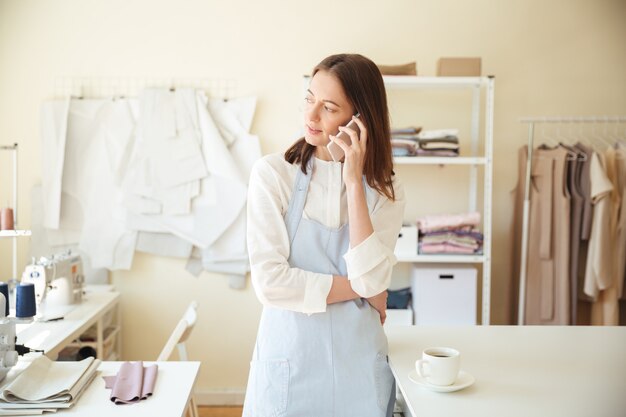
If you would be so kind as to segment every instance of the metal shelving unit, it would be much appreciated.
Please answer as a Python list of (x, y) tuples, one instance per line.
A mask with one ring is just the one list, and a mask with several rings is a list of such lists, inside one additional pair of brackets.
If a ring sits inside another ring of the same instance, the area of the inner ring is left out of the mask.
[(18, 172), (18, 144), (14, 143), (13, 145), (0, 145), (0, 151), (9, 151), (13, 153), (13, 213), (14, 228), (17, 230), (6, 230), (0, 231), (0, 238), (13, 238), (12, 253), (12, 275), (10, 279), (16, 281), (18, 280), (17, 267), (17, 238), (31, 235), (31, 230), (18, 230), (18, 219), (17, 215), (18, 211), (18, 188), (17, 184)]
[[(387, 89), (444, 89), (455, 88), (472, 89), (471, 136), (470, 156), (456, 157), (394, 157), (394, 163), (400, 165), (466, 165), (469, 170), (468, 211), (476, 211), (479, 186), (483, 189), (483, 253), (476, 255), (454, 255), (450, 254), (432, 255), (398, 256), (398, 262), (419, 263), (445, 263), (468, 264), (482, 264), (482, 297), (481, 316), (483, 325), (490, 325), (491, 265), (492, 221), (493, 143), (494, 98), (495, 77), (491, 76), (481, 77), (433, 77), (411, 76), (385, 76), (384, 81)], [(484, 155), (478, 155), (480, 139), (481, 92), (485, 90), (484, 121)], [(483, 177), (479, 184), (478, 167), (484, 167)]]

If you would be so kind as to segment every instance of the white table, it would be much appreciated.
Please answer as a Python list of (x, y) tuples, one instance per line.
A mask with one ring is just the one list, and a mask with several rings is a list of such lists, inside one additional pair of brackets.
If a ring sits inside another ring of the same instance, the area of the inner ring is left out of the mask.
[[(528, 326), (425, 327), (419, 326), (396, 326), (387, 328), (390, 364), (402, 396), (399, 401), (407, 417), (464, 416), (522, 416), (613, 417), (626, 416), (626, 327)], [(461, 351), (461, 368), (474, 376), (476, 381), (473, 386), (457, 392), (441, 393), (430, 391), (410, 381), (408, 375), (425, 347), (450, 346)]]
[[(143, 366), (158, 363), (158, 374), (154, 391), (152, 396), (135, 404), (125, 405), (116, 405), (110, 401), (110, 389), (106, 389), (102, 376), (116, 375), (122, 362), (102, 362), (98, 369), (98, 374), (72, 408), (66, 409), (61, 409), (56, 413), (43, 415), (50, 416), (113, 417), (128, 417), (183, 416), (199, 371), (200, 362), (145, 362)], [(8, 381), (16, 376), (10, 375)], [(16, 370), (12, 374), (16, 374), (20, 371)]]
[[(41, 322), (35, 321), (29, 324), (18, 324), (16, 328), (18, 343), (34, 349), (43, 349), (46, 356), (54, 360), (62, 349), (69, 344), (94, 324), (97, 324), (97, 344), (96, 349), (98, 358), (103, 358), (103, 348), (104, 328), (103, 319), (105, 315), (113, 309), (119, 307), (120, 292), (112, 291), (110, 286), (102, 286), (103, 288), (96, 286), (87, 286), (82, 302), (74, 307), (62, 320), (47, 322)], [(121, 333), (118, 328), (117, 341), (119, 349), (121, 345)]]

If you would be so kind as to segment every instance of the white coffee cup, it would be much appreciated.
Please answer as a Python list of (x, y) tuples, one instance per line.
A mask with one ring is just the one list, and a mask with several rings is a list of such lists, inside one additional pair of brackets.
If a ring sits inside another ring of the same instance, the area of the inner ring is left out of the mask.
[(452, 385), (456, 380), (460, 369), (460, 355), (459, 351), (451, 348), (443, 347), (432, 347), (424, 350), (422, 354), (422, 359), (416, 361), (415, 365), (417, 373), (429, 383), (435, 385), (444, 386)]

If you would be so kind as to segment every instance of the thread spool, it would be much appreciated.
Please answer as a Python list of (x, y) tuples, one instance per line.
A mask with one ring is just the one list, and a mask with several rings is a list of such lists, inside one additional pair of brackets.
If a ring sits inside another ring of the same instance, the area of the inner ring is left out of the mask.
[(5, 299), (5, 303), (4, 314), (5, 317), (9, 315), (9, 288), (7, 283), (5, 282), (0, 282), (0, 293), (4, 295)]
[(0, 230), (14, 230), (14, 223), (13, 210), (10, 208), (2, 208), (0, 211)]
[(16, 317), (21, 318), (27, 318), (34, 317), (36, 313), (35, 288), (33, 283), (22, 283), (16, 287)]

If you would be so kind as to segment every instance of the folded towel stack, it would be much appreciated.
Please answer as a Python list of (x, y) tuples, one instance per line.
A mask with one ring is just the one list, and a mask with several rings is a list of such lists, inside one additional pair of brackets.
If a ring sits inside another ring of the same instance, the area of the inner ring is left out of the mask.
[(458, 129), (446, 129), (422, 131), (421, 128), (392, 129), (391, 143), (394, 156), (440, 156), (453, 157), (459, 155)]
[(439, 254), (443, 253), (464, 254), (477, 254), (482, 252), (483, 235), (478, 229), (480, 222), (480, 213), (474, 212), (451, 215), (450, 214), (427, 216), (418, 219), (419, 238), (418, 243), (418, 252), (424, 254)]

